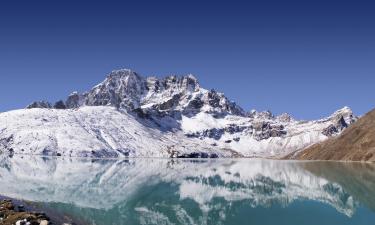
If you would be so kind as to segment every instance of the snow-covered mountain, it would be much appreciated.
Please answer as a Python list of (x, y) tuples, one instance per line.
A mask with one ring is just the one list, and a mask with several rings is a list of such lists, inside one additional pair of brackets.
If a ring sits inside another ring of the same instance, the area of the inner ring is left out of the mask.
[(85, 93), (74, 92), (64, 101), (59, 101), (54, 104), (43, 101), (31, 103), (26, 109), (0, 113), (0, 149), (16, 153), (52, 155), (107, 157), (130, 156), (187, 157), (279, 157), (339, 134), (343, 130), (358, 119), (347, 106), (328, 117), (313, 121), (297, 121), (287, 114), (275, 116), (270, 112), (258, 112), (254, 110), (247, 112), (219, 92), (202, 88), (193, 74), (181, 77), (171, 76), (161, 79), (154, 77), (144, 77), (130, 70), (123, 69), (111, 72), (104, 81)]

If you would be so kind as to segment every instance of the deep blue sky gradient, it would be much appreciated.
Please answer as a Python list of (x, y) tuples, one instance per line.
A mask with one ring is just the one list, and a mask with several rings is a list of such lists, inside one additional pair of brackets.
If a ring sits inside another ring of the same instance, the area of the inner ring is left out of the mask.
[(206, 89), (214, 88), (222, 92), (246, 109), (270, 110), (276, 113), (288, 112), (300, 119), (313, 119), (328, 115), (337, 109), (348, 105), (358, 114), (362, 114), (375, 107), (375, 4), (370, 1), (222, 1), (66, 1), (19, 1), (13, 0), (0, 2), (0, 111), (22, 108), (32, 101), (45, 99), (51, 101), (63, 99), (73, 91), (84, 91), (101, 82), (112, 69), (130, 68), (144, 75), (194, 74)]

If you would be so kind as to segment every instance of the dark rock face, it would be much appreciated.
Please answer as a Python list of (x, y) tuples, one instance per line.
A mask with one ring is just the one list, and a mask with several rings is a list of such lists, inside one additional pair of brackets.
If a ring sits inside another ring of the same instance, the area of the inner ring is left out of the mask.
[(61, 100), (59, 101), (58, 101), (55, 103), (53, 108), (58, 109), (66, 109), (65, 103)]
[[(186, 134), (187, 137), (200, 138), (211, 138), (217, 140), (221, 139), (222, 135), (225, 133), (233, 134), (242, 132), (247, 130), (248, 132), (246, 133), (251, 134), (252, 134), (252, 127), (250, 126), (238, 126), (234, 124), (231, 124), (224, 128), (217, 128), (207, 129), (201, 132), (197, 132), (188, 134)], [(238, 141), (240, 140), (238, 137), (238, 139), (234, 141)], [(226, 142), (228, 143), (232, 142), (230, 141), (231, 142)]]
[(348, 127), (348, 125), (342, 115), (341, 117), (339, 117), (335, 123), (330, 125), (322, 131), (322, 135), (323, 134), (329, 137), (333, 136), (339, 133), (343, 130)]
[(198, 113), (203, 106), (204, 106), (204, 102), (199, 98), (194, 98), (196, 99), (191, 100), (188, 104), (186, 108), (184, 109), (183, 113), (186, 114), (193, 114)]
[(221, 99), (219, 95), (215, 90), (211, 90), (208, 94), (208, 102), (210, 106), (215, 107), (220, 107), (221, 105), (220, 106), (220, 101)]
[(348, 125), (344, 119), (342, 115), (340, 118), (336, 123), (336, 125), (337, 129), (341, 131), (342, 130), (348, 127)]
[(285, 126), (272, 124), (268, 122), (261, 122), (253, 124), (254, 128), (253, 136), (256, 140), (261, 141), (259, 140), (267, 139), (271, 137), (281, 137), (285, 135), (286, 135), (287, 132), (284, 129), (284, 127)]
[(236, 103), (229, 101), (224, 95), (224, 94), (216, 92), (215, 90), (210, 90), (207, 95), (208, 103), (211, 107), (220, 109), (224, 112), (225, 112), (236, 115), (245, 115), (245, 113), (243, 109), (236, 105)]
[(26, 109), (37, 108), (52, 108), (52, 106), (49, 102), (45, 101), (37, 101), (33, 102), (25, 108), (28, 108)]
[(214, 153), (209, 154), (211, 153), (201, 152), (192, 152), (194, 153), (190, 153), (177, 155), (177, 158), (218, 158), (218, 155)]
[(231, 134), (242, 132), (245, 130), (251, 128), (248, 126), (239, 126), (234, 124), (230, 124), (228, 127), (224, 128), (224, 131)]
[(219, 140), (224, 133), (224, 129), (212, 128), (214, 129), (205, 130), (202, 134), (202, 136), (212, 138), (216, 140)]
[(1, 150), (9, 151), (11, 154), (13, 151), (14, 150), (10, 147), (14, 142), (14, 138), (12, 134), (11, 136), (4, 138), (0, 139), (0, 152), (1, 154)]
[(84, 100), (85, 96), (83, 95), (78, 94), (77, 92), (72, 92), (74, 93), (70, 94), (65, 102), (65, 104), (66, 108), (70, 109), (75, 108), (77, 108), (83, 105)]
[(181, 95), (179, 94), (174, 95), (171, 99), (170, 99), (164, 102), (159, 105), (158, 104), (158, 109), (161, 110), (171, 110), (179, 104), (179, 102)]
[(338, 133), (338, 128), (337, 130), (336, 126), (332, 125), (330, 125), (322, 131), (322, 135), (323, 134), (329, 137), (334, 135), (334, 134)]
[(210, 129), (208, 129), (201, 132), (192, 133), (190, 134), (186, 134), (187, 137), (202, 138), (206, 137), (211, 138), (217, 140), (219, 140), (224, 133), (225, 132), (224, 129), (214, 128)]
[(151, 117), (151, 115), (146, 111), (140, 108), (137, 108), (133, 110), (134, 114), (135, 112), (137, 116), (144, 119), (150, 119)]
[(106, 106), (108, 105), (117, 107), (121, 107), (131, 109), (137, 108), (139, 104), (140, 98), (146, 89), (146, 81), (141, 76), (136, 73), (129, 70), (120, 70), (118, 71), (114, 71), (108, 76), (104, 82), (95, 87), (90, 91), (86, 94), (85, 101), (85, 105), (92, 106)]

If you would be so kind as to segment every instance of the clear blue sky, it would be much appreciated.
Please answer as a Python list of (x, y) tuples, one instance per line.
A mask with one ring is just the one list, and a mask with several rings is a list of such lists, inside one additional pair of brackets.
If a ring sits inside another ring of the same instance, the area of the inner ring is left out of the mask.
[(203, 87), (220, 90), (245, 109), (270, 110), (275, 113), (288, 112), (299, 119), (311, 119), (326, 116), (338, 108), (348, 105), (359, 115), (375, 107), (375, 5), (369, 1), (266, 1), (113, 1), (9, 1), (0, 2), (0, 111), (22, 108), (32, 101), (45, 99), (51, 101), (63, 99), (74, 90), (82, 91), (87, 90), (102, 80), (113, 69), (130, 68), (144, 75), (195, 74)]

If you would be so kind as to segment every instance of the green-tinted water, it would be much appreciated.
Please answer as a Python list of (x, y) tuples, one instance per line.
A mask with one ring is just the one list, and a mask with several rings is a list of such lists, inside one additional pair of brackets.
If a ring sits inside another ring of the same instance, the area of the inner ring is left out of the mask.
[(315, 224), (354, 224), (373, 224), (375, 220), (375, 165), (358, 163), (320, 162), (298, 162), (242, 159), (195, 160), (141, 159), (117, 160), (102, 160), (59, 158), (46, 158), (13, 156), (0, 158), (0, 195), (43, 203), (61, 213), (70, 215), (96, 225), (127, 224), (252, 224)]

